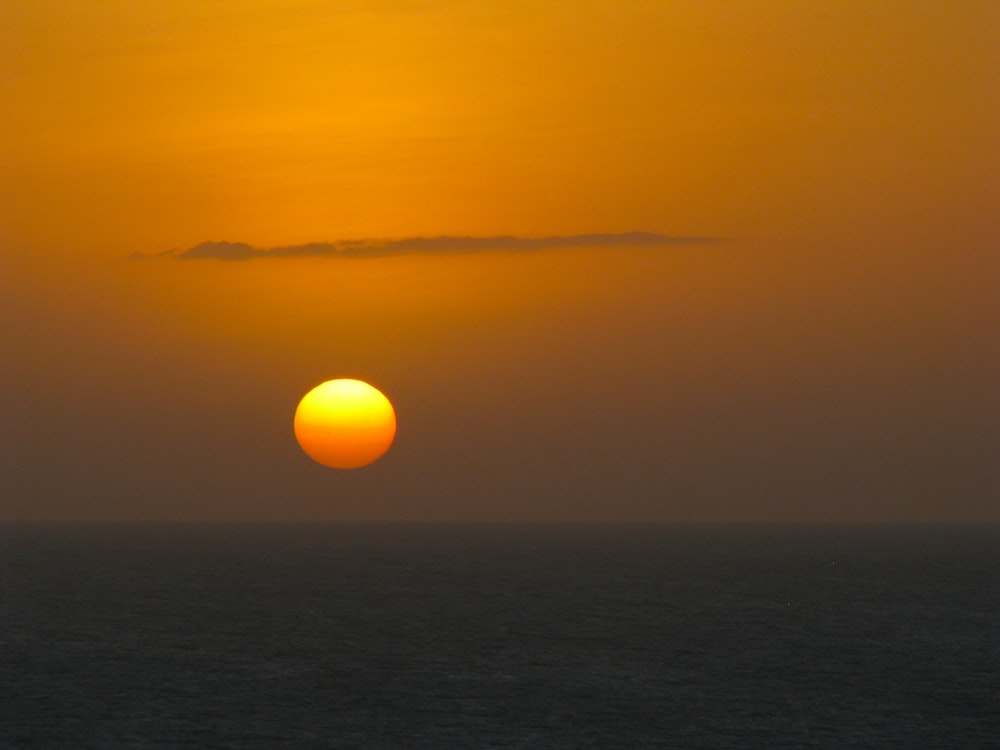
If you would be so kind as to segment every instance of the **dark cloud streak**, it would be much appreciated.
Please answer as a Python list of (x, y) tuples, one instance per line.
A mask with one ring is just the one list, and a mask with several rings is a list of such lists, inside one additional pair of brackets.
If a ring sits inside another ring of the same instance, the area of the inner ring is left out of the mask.
[(166, 257), (183, 260), (197, 260), (210, 259), (230, 261), (308, 257), (345, 258), (366, 258), (413, 254), (470, 254), (492, 252), (523, 252), (547, 249), (596, 247), (646, 247), (700, 244), (721, 241), (717, 237), (673, 236), (636, 231), (632, 232), (526, 238), (511, 236), (477, 237), (459, 236), (417, 237), (389, 240), (359, 240), (335, 242), (324, 242), (269, 248), (257, 248), (249, 244), (223, 241), (207, 241), (186, 250), (151, 254), (134, 253), (131, 257), (137, 259)]

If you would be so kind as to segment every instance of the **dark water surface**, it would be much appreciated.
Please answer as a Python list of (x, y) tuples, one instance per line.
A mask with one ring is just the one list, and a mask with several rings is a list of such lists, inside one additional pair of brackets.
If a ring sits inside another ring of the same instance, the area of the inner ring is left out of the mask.
[(0, 748), (1000, 748), (1000, 529), (994, 527), (438, 526), (293, 525), (265, 526), (0, 525)]

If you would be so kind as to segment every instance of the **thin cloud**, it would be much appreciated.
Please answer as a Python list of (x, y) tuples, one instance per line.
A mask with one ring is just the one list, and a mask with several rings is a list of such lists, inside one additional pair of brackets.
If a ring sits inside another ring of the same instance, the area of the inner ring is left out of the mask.
[(417, 237), (389, 240), (356, 240), (336, 242), (323, 242), (268, 248), (258, 248), (246, 243), (219, 241), (204, 242), (185, 250), (175, 250), (152, 254), (134, 253), (131, 257), (135, 259), (146, 259), (167, 257), (182, 260), (200, 260), (209, 259), (231, 261), (309, 257), (342, 258), (367, 258), (417, 254), (456, 255), (495, 252), (522, 252), (561, 248), (612, 247), (647, 247), (701, 244), (720, 241), (715, 237), (687, 236), (673, 236), (637, 231), (636, 232), (591, 234), (529, 238), (510, 236), (479, 237), (457, 236)]

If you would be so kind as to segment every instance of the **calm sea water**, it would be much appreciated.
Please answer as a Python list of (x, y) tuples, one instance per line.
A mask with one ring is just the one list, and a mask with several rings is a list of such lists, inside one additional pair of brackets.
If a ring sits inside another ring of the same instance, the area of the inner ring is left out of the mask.
[(9, 525), (0, 527), (0, 748), (1000, 748), (1000, 529), (959, 527), (405, 526), (334, 525), (268, 526)]

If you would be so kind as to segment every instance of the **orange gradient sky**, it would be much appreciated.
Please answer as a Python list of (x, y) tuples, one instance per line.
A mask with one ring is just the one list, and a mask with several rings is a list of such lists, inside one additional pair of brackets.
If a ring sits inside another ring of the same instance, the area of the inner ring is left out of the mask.
[[(519, 520), (1000, 520), (1000, 345), (1000, 52), (1000, 5), (986, 2), (667, 2), (659, 0), (384, 2), (9, 0), (0, 13), (0, 337), (4, 408), (0, 518)], [(391, 453), (358, 476), (334, 476), (308, 464), (290, 437), (290, 418), (302, 392), (334, 376), (376, 382), (396, 405), (400, 429)], [(238, 262), (149, 256), (215, 239), (269, 247), (315, 242), (445, 236), (567, 236), (591, 233), (610, 238), (592, 247), (490, 252), (412, 252), (373, 258), (269, 258)], [(618, 247), (609, 235), (632, 231), (725, 239), (714, 244)]]

